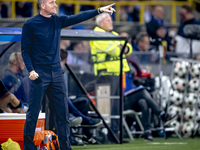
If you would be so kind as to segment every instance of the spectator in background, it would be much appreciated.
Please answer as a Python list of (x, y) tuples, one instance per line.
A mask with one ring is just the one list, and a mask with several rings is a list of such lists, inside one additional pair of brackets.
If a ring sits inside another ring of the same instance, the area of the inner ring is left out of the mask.
[(133, 50), (138, 51), (149, 51), (149, 47), (150, 43), (148, 34), (145, 32), (141, 32), (137, 34), (136, 38), (136, 42), (133, 46)]
[(195, 19), (193, 14), (193, 10), (191, 6), (186, 5), (182, 5), (179, 13), (180, 15), (181, 23), (178, 29), (177, 35), (184, 37), (186, 37), (183, 31), (183, 28), (186, 26), (184, 25), (191, 24), (196, 24), (200, 25), (200, 22)]
[(3, 80), (5, 85), (9, 92), (13, 93), (17, 98), (18, 99), (23, 103), (28, 103), (27, 96), (25, 93), (24, 84), (25, 79), (26, 79), (23, 73), (23, 69), (25, 68), (25, 65), (21, 55), (21, 52), (14, 52), (10, 55), (9, 59), (9, 63), (8, 65), (9, 67), (5, 70), (4, 74), (4, 78)]
[(95, 9), (96, 8), (92, 5), (81, 5), (80, 11), (83, 11)]
[[(67, 63), (71, 65), (82, 65), (82, 64), (86, 65), (89, 61), (89, 52), (90, 48), (89, 41), (71, 41), (71, 45), (68, 48), (68, 50), (72, 50), (73, 51), (69, 52), (68, 61)], [(76, 25), (71, 28), (71, 29), (76, 30), (84, 30), (86, 29), (85, 26), (80, 25)]]
[(120, 6), (120, 21), (123, 21), (121, 22), (126, 21), (128, 20), (127, 6)]
[(145, 5), (145, 21), (146, 23), (150, 22), (152, 18), (153, 6), (151, 5)]
[(139, 22), (139, 9), (141, 9), (137, 6), (139, 5), (133, 6), (134, 5), (128, 7), (128, 17), (127, 21)]
[(158, 5), (157, 7), (156, 5), (153, 11), (153, 13), (151, 21), (148, 23), (147, 22), (146, 28), (147, 26), (147, 31), (150, 37), (154, 39), (160, 37), (155, 33), (157, 32), (155, 32), (158, 27), (161, 26), (165, 27), (164, 22), (165, 15), (164, 14), (164, 9), (163, 7)]
[(158, 5), (156, 6), (155, 6), (152, 13), (153, 13), (152, 16), (151, 20), (147, 25), (147, 31), (150, 37), (151, 36), (153, 38), (157, 37), (156, 36), (155, 31), (154, 32), (155, 27), (159, 26), (163, 26), (165, 27), (164, 21), (165, 17), (164, 10), (163, 6)]
[(67, 62), (74, 70), (75, 71), (80, 71), (80, 70), (84, 72), (89, 72), (91, 71), (90, 56), (89, 50), (86, 50), (84, 46), (83, 41), (71, 41), (71, 44), (69, 48), (68, 46), (68, 57)]
[(60, 43), (60, 49), (66, 50), (70, 51), (68, 53), (68, 59), (66, 59), (68, 64), (71, 65), (80, 65), (85, 63), (84, 61), (77, 58), (75, 54), (79, 52), (82, 52), (83, 50), (83, 45), (82, 41), (75, 41), (65, 40), (61, 40)]
[(74, 4), (61, 4), (59, 8), (59, 15), (74, 15)]
[(173, 50), (172, 43), (172, 37), (168, 36), (168, 34), (166, 28), (163, 26), (157, 26), (155, 29), (157, 37), (157, 38), (154, 39), (150, 38), (150, 43), (151, 45), (156, 47), (157, 51), (158, 50), (158, 46), (161, 45), (162, 45), (162, 41), (166, 41), (167, 45), (167, 49), (165, 50), (171, 51)]
[[(145, 32), (139, 32), (136, 37), (135, 44), (133, 45), (133, 49), (134, 51), (149, 52), (150, 48), (150, 42), (148, 34)], [(154, 53), (154, 50), (151, 50), (152, 53), (146, 53), (148, 54), (143, 53), (139, 55), (135, 56), (137, 55), (131, 54), (131, 56), (133, 56), (135, 58), (136, 62), (141, 63), (139, 64), (146, 63), (155, 62), (159, 59), (158, 58), (157, 54)]]
[(132, 44), (132, 39), (129, 34), (125, 32), (121, 32), (119, 35), (123, 37), (128, 37), (129, 38), (128, 43), (131, 44)]
[[(179, 14), (180, 12), (181, 23), (178, 29), (177, 36), (175, 37), (176, 43), (176, 52), (179, 53), (185, 53), (189, 54), (190, 50), (190, 39), (187, 39), (185, 35), (183, 30), (186, 24), (187, 25), (192, 24), (196, 24), (200, 25), (200, 22), (195, 19), (193, 14), (193, 10), (191, 6), (186, 5), (182, 5)], [(193, 40), (192, 46), (193, 50), (193, 53), (199, 53), (200, 42), (196, 40)]]
[(16, 12), (16, 16), (17, 18), (24, 17), (31, 17), (32, 15), (32, 3), (28, 2), (16, 2), (15, 7)]
[(84, 52), (83, 48), (83, 44), (82, 41), (71, 41), (71, 44), (69, 48), (67, 49), (71, 51), (68, 53), (68, 57), (67, 61), (69, 61), (66, 63), (73, 65), (82, 65), (86, 63), (83, 59), (82, 56), (82, 52)]
[[(82, 47), (83, 51), (81, 52), (89, 52), (90, 48), (89, 41), (86, 41), (82, 40), (82, 45), (83, 43)], [(74, 26), (70, 29), (77, 30), (86, 30), (86, 27), (82, 25), (77, 25), (75, 26)]]
[(162, 44), (162, 41), (166, 41), (167, 43), (167, 50), (171, 50), (171, 42), (172, 38), (168, 36), (168, 29), (165, 25), (164, 20), (165, 16), (164, 14), (164, 10), (163, 6), (156, 5), (153, 11), (153, 13), (152, 18), (150, 22), (146, 24), (147, 32), (150, 38), (150, 45), (154, 45), (158, 50), (158, 46)]
[(2, 3), (4, 2), (0, 1), (0, 18), (7, 18), (8, 16), (8, 9), (6, 5)]
[[(95, 6), (93, 5), (81, 5), (80, 8), (80, 12), (84, 11), (91, 10), (95, 9)], [(94, 18), (89, 19), (92, 20), (94, 20)], [(90, 0), (92, 1), (94, 0)]]
[(70, 44), (69, 50), (72, 50), (76, 52), (83, 52), (84, 51), (83, 46), (83, 45), (82, 41), (71, 41), (71, 46)]
[[(136, 6), (131, 5), (133, 6), (128, 6), (127, 13), (128, 13), (128, 17), (127, 21), (139, 22), (140, 14), (140, 5), (134, 5)], [(150, 21), (152, 17), (152, 6), (147, 6), (146, 4), (145, 9), (144, 15), (145, 21), (146, 23), (150, 22)]]

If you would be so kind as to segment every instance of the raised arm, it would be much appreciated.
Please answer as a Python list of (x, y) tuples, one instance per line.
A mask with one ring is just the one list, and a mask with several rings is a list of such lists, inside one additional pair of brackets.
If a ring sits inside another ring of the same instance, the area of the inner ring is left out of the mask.
[(66, 16), (66, 15), (58, 17), (61, 19), (61, 26), (62, 28), (72, 25), (85, 21), (92, 18), (101, 13), (106, 12), (111, 14), (116, 11), (115, 10), (115, 9), (111, 7), (116, 4), (114, 3), (112, 4), (107, 6), (101, 7), (97, 9), (93, 10), (83, 11), (83, 12), (76, 15)]

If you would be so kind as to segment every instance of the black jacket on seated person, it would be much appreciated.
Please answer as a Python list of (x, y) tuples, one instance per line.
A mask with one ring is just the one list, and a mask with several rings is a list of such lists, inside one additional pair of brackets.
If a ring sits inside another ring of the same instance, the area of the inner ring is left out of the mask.
[(154, 39), (155, 38), (157, 38), (156, 29), (157, 29), (159, 25), (157, 21), (153, 18), (152, 18), (150, 22), (146, 24), (146, 29), (149, 36)]
[[(159, 24), (157, 20), (156, 22), (156, 19), (152, 18), (150, 22), (146, 24), (147, 32), (150, 38), (150, 45), (153, 45), (157, 47), (158, 50), (158, 46), (162, 44), (162, 41), (166, 41), (167, 42), (167, 46), (169, 49), (169, 46), (171, 43), (172, 38), (168, 36), (167, 28), (163, 25), (165, 24)], [(163, 38), (158, 37), (157, 33), (156, 35), (156, 30), (157, 30), (162, 27), (166, 29), (166, 36)]]
[(198, 21), (194, 18), (192, 19), (181, 23), (181, 24), (178, 29), (177, 35), (179, 35), (183, 37), (186, 37), (183, 30), (185, 26), (185, 25), (192, 24), (199, 24), (200, 26), (200, 21)]

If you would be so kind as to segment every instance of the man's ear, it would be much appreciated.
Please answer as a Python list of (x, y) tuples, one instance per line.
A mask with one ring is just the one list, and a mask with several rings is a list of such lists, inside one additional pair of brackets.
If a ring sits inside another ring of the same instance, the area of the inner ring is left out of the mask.
[(13, 62), (11, 63), (16, 65), (17, 63), (16, 59), (12, 61)]
[(45, 9), (45, 6), (42, 2), (41, 7), (43, 9)]
[(102, 23), (102, 21), (100, 21), (98, 25), (101, 29)]

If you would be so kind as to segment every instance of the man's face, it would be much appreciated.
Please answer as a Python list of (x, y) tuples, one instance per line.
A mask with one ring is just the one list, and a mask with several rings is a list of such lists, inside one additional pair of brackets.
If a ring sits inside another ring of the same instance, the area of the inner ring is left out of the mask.
[(18, 7), (23, 8), (25, 4), (25, 2), (18, 2), (17, 5), (18, 3)]
[(157, 6), (154, 11), (154, 16), (158, 19), (159, 19), (163, 20), (165, 16), (163, 7), (159, 6)]
[(165, 28), (163, 27), (161, 27), (157, 29), (156, 32), (157, 36), (161, 38), (165, 38), (166, 34), (167, 33)]
[(56, 8), (57, 7), (56, 0), (45, 0), (43, 4), (41, 4), (41, 8), (49, 15), (56, 14), (57, 13)]
[(148, 51), (149, 49), (150, 42), (149, 41), (149, 37), (148, 36), (144, 36), (143, 39), (143, 41), (139, 41), (138, 43), (138, 47), (140, 47), (140, 50), (143, 51)]
[(112, 19), (109, 14), (106, 14), (102, 20), (100, 21), (99, 26), (103, 29), (107, 31), (108, 31), (108, 32), (113, 30), (113, 24)]
[(186, 20), (187, 13), (186, 9), (182, 8), (181, 7), (179, 14), (180, 12), (180, 16), (181, 22), (185, 22)]
[(17, 63), (17, 65), (21, 71), (22, 70), (26, 67), (25, 66), (24, 62), (22, 56), (22, 55), (18, 54), (16, 61)]
[(73, 50), (76, 52), (83, 52), (84, 51), (83, 48), (83, 44), (81, 43), (79, 43), (73, 47)]

